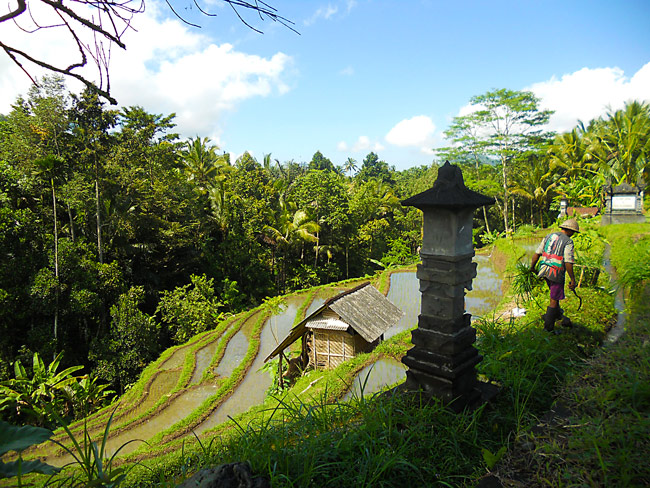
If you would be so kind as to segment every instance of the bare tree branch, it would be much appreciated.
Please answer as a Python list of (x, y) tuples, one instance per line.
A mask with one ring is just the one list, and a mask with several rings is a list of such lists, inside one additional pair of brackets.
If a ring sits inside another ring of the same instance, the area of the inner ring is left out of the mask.
[(202, 8), (196, 0), (193, 0), (194, 5), (197, 7), (202, 14), (207, 16), (210, 17), (215, 17), (218, 15), (209, 13)]
[(18, 0), (18, 7), (17, 9), (6, 14), (2, 16), (0, 16), (0, 23), (1, 23), (7, 20), (13, 19), (25, 12), (26, 8), (26, 4), (25, 0)]
[[(35, 80), (24, 62), (28, 62), (43, 69), (71, 77), (94, 89), (113, 104), (118, 103), (110, 94), (110, 55), (112, 44), (126, 50), (126, 45), (122, 39), (123, 35), (132, 27), (131, 22), (135, 15), (144, 12), (146, 0), (67, 0), (65, 6), (62, 0), (16, 0), (16, 7), (8, 5), (8, 11), (0, 16), (0, 25), (4, 22), (13, 22), (18, 28), (27, 33), (34, 34), (43, 29), (61, 28), (66, 30), (68, 37), (76, 46), (77, 54), (70, 54), (74, 59), (66, 65), (56, 65), (47, 60), (36, 57), (17, 46), (11, 45), (0, 36), (0, 47), (21, 70), (36, 84)], [(262, 33), (262, 31), (248, 23), (240, 13), (239, 9), (255, 11), (261, 20), (269, 19), (282, 25), (299, 34), (292, 26), (293, 22), (278, 14), (277, 10), (265, 2), (258, 0), (221, 0), (231, 7), (240, 21), (255, 32)], [(60, 20), (43, 24), (30, 7), (35, 4), (43, 5)], [(98, 70), (98, 80), (96, 83), (78, 72), (88, 64), (89, 58)], [(169, 0), (165, 0), (171, 11), (183, 22), (194, 27), (201, 27), (188, 21), (178, 14)], [(201, 13), (209, 17), (217, 16), (208, 12), (195, 0), (191, 0)], [(84, 33), (92, 35), (92, 41), (86, 42), (82, 41)], [(21, 25), (22, 15), (30, 24)]]
[(186, 20), (175, 11), (169, 0), (165, 0), (168, 6), (177, 18), (186, 24), (191, 26), (194, 27), (199, 28), (202, 26), (195, 24), (194, 24)]
[(230, 6), (237, 16), (242, 23), (254, 31), (259, 33), (262, 34), (263, 32), (253, 27), (244, 20), (241, 16), (232, 2), (229, 2)]
[(104, 90), (91, 81), (76, 73), (59, 68), (32, 57), (28, 54), (24, 52), (6, 45), (0, 42), (0, 45), (10, 57), (27, 75), (34, 84), (39, 85), (30, 74), (23, 66), (19, 59), (17, 59), (16, 55), (20, 56), (41, 67), (47, 70), (77, 79), (85, 85), (96, 90), (98, 94), (105, 98), (112, 104), (117, 104), (117, 100), (110, 95), (108, 91)]

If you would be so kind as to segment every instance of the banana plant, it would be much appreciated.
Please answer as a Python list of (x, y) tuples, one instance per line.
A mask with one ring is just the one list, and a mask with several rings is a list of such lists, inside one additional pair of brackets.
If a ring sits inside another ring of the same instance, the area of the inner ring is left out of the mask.
[(74, 405), (75, 414), (75, 418), (88, 415), (93, 411), (104, 406), (115, 395), (115, 391), (108, 389), (109, 385), (104, 383), (100, 383), (97, 377), (90, 375), (86, 375), (79, 378), (79, 381), (71, 383), (66, 389), (69, 401)]
[(77, 378), (72, 374), (84, 367), (72, 366), (62, 371), (58, 371), (59, 366), (62, 359), (63, 353), (59, 353), (49, 365), (45, 365), (37, 351), (33, 356), (32, 376), (30, 377), (22, 363), (18, 359), (14, 364), (15, 378), (0, 383), (0, 410), (13, 409), (17, 417), (29, 417), (40, 426), (53, 422), (44, 406), (49, 405), (56, 405), (64, 410), (67, 395), (66, 391), (69, 386), (77, 382)]

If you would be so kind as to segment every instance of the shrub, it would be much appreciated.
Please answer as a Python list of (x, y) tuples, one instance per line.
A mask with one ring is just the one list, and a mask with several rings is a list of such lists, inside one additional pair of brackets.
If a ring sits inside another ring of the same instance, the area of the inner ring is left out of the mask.
[(125, 390), (126, 386), (134, 382), (145, 366), (157, 357), (160, 352), (159, 348), (160, 327), (152, 317), (142, 312), (139, 307), (144, 300), (145, 293), (143, 287), (132, 287), (128, 292), (121, 295), (116, 304), (110, 308), (111, 320), (109, 339), (93, 345), (91, 359), (97, 360), (97, 373), (99, 377), (108, 381), (121, 391)]
[(220, 318), (219, 308), (223, 305), (216, 299), (213, 280), (203, 276), (192, 275), (190, 284), (168, 291), (163, 291), (157, 310), (163, 323), (167, 324), (175, 342), (179, 344), (185, 342), (195, 335), (206, 330)]

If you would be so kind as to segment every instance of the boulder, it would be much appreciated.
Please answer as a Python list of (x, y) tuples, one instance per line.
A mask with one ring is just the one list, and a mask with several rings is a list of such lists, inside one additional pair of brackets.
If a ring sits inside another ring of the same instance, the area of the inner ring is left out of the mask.
[(237, 462), (237, 463), (224, 464), (213, 468), (207, 468), (198, 472), (178, 486), (177, 488), (270, 488), (270, 484), (268, 480), (262, 477), (254, 477), (248, 463)]

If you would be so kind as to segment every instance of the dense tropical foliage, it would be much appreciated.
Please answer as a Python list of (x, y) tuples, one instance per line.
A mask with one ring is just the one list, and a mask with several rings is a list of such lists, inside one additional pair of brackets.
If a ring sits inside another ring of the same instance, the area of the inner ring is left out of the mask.
[(233, 161), (205, 136), (182, 141), (174, 131), (174, 115), (151, 114), (136, 106), (117, 111), (107, 108), (96, 93), (69, 94), (60, 78), (48, 78), (15, 102), (11, 111), (0, 118), (0, 375), (1, 384), (0, 417), (16, 421), (51, 425), (41, 403), (48, 397), (61, 415), (75, 418), (83, 395), (99, 406), (106, 398), (107, 387), (122, 393), (161, 351), (213, 326), (226, 315), (260, 304), (270, 296), (315, 285), (366, 275), (380, 268), (415, 261), (421, 237), (421, 216), (418, 210), (401, 206), (400, 201), (431, 186), (444, 158), (461, 166), (467, 186), (497, 198), (497, 205), (475, 214), (476, 245), (525, 224), (546, 225), (557, 215), (557, 198), (567, 197), (573, 205), (602, 205), (600, 187), (607, 181), (641, 183), (649, 177), (650, 109), (647, 103), (633, 102), (567, 134), (555, 135), (542, 130), (551, 113), (539, 110), (538, 101), (531, 93), (497, 90), (471, 99), (478, 111), (454, 120), (447, 134), (450, 144), (431, 165), (397, 171), (371, 151), (360, 163), (349, 157), (339, 167), (318, 150), (308, 162), (279, 161), (266, 154), (260, 162), (247, 152)]

